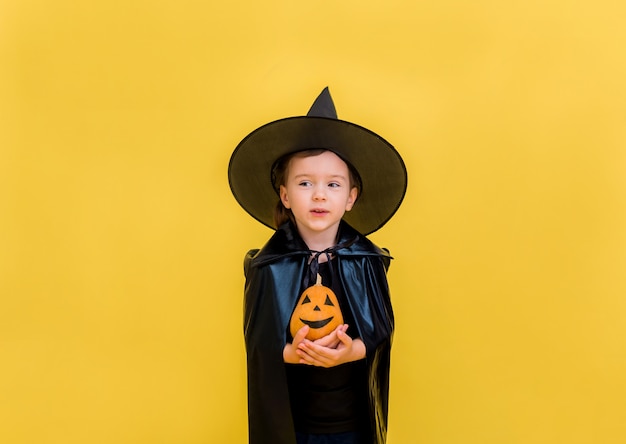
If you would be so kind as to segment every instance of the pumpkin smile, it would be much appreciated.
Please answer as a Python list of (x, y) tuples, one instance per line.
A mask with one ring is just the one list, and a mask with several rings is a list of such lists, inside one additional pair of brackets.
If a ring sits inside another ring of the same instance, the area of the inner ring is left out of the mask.
[(317, 340), (332, 333), (339, 325), (343, 324), (343, 317), (337, 296), (334, 293), (331, 288), (322, 285), (321, 278), (318, 272), (316, 279), (316, 283), (310, 287), (306, 288), (299, 298), (290, 320), (290, 331), (292, 338), (296, 336), (297, 332), (307, 324), (310, 328), (305, 337), (310, 340)]
[(307, 325), (311, 328), (317, 329), (325, 326), (335, 317), (333, 316), (330, 317), (326, 319), (315, 321), (311, 321), (300, 318), (299, 318), (301, 322)]

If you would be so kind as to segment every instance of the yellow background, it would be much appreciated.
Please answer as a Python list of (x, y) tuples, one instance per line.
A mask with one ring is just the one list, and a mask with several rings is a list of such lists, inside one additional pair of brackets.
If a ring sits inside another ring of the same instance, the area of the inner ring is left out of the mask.
[(626, 443), (626, 32), (624, 3), (616, 0), (468, 1), (304, 1), (226, 2), (183, 0), (70, 1), (6, 0), (0, 7), (0, 443), (46, 443), (243, 443), (246, 439), (245, 365), (242, 332), (242, 258), (247, 249), (261, 246), (272, 232), (250, 219), (231, 197), (225, 172), (232, 149), (249, 131), (274, 119), (304, 114), (322, 87), (329, 85), (341, 117), (379, 132), (399, 149), (409, 169), (409, 187), (404, 204), (393, 220), (371, 238), (396, 256), (389, 274), (398, 324), (393, 351), (389, 444), (588, 444)]

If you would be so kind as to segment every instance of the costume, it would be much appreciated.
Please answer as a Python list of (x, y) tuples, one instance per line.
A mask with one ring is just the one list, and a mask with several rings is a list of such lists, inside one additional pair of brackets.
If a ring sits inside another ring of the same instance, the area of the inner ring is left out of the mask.
[[(366, 365), (357, 371), (358, 377), (353, 392), (369, 396), (368, 413), (361, 415), (362, 409), (345, 409), (356, 412), (356, 432), (361, 432), (362, 419), (366, 416), (371, 444), (385, 444), (387, 428), (390, 352), (394, 323), (386, 275), (391, 258), (388, 252), (375, 246), (365, 236), (379, 229), (390, 219), (400, 206), (407, 188), (407, 172), (402, 158), (392, 145), (376, 133), (353, 123), (339, 119), (329, 91), (326, 87), (315, 101), (306, 116), (289, 117), (266, 124), (249, 133), (237, 146), (231, 157), (228, 168), (229, 184), (234, 197), (244, 210), (261, 223), (274, 229), (274, 208), (280, 196), (280, 187), (285, 185), (284, 174), (287, 162), (298, 153), (311, 150), (327, 150), (344, 161), (349, 171), (351, 186), (357, 190), (358, 197), (350, 209), (347, 200), (339, 227), (337, 244), (323, 251), (337, 263), (331, 277), (339, 279), (346, 306), (357, 333), (350, 336), (360, 339), (366, 347), (365, 359), (353, 362)], [(282, 224), (262, 249), (250, 251), (243, 262), (246, 279), (245, 291), (244, 330), (247, 354), (249, 432), (250, 444), (295, 444), (296, 437), (292, 415), (310, 417), (299, 410), (299, 405), (292, 409), (283, 352), (287, 341), (287, 327), (301, 292), (315, 281), (319, 255), (310, 261), (312, 254), (294, 226), (298, 216), (292, 212), (290, 221)], [(296, 379), (290, 373), (291, 394), (300, 401)], [(316, 406), (308, 398), (301, 401), (308, 406)], [(342, 419), (331, 412), (330, 417)]]
[[(286, 341), (286, 330), (295, 304), (308, 277), (311, 252), (290, 222), (280, 227), (261, 250), (251, 250), (244, 260), (244, 271), (246, 276), (244, 314), (244, 330), (247, 354), (248, 374), (248, 403), (250, 444), (295, 444), (295, 433), (292, 421), (283, 352)], [(386, 442), (390, 352), (394, 322), (386, 275), (391, 258), (386, 250), (380, 249), (345, 222), (340, 223), (337, 246), (328, 252), (337, 257), (337, 275), (340, 280), (360, 338), (366, 346), (366, 360), (369, 390), (369, 411), (372, 444), (381, 444)]]

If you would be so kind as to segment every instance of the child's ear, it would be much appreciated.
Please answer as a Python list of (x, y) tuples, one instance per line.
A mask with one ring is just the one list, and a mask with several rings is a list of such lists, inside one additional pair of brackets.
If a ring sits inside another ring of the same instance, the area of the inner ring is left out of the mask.
[(287, 192), (286, 187), (282, 185), (280, 185), (279, 193), (281, 201), (284, 207), (288, 209), (290, 208)]
[(350, 191), (347, 202), (346, 207), (346, 211), (350, 211), (355, 203), (358, 196), (358, 189), (354, 186)]

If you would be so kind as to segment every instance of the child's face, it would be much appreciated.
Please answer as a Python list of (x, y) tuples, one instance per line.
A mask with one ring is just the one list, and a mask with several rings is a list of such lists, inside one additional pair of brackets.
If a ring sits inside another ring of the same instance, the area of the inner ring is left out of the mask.
[(336, 234), (339, 223), (346, 211), (350, 211), (357, 197), (357, 189), (350, 184), (348, 165), (335, 154), (329, 151), (325, 151), (317, 156), (301, 157), (294, 157), (289, 161), (288, 174), (285, 180), (285, 185), (280, 185), (280, 197), (284, 206), (292, 211), (299, 231), (304, 238), (321, 234)]

